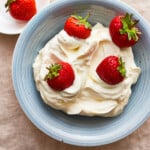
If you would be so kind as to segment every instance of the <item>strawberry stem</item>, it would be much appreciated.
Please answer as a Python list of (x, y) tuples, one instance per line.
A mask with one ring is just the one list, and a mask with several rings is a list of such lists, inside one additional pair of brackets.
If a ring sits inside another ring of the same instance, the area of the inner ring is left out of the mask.
[(84, 19), (84, 21), (87, 21), (91, 14), (90, 15), (90, 11)]

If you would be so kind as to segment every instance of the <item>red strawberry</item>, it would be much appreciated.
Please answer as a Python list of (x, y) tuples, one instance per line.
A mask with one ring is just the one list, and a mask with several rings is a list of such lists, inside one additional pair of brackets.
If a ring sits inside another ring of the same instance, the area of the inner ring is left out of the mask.
[(27, 21), (31, 19), (36, 13), (37, 12), (36, 7), (36, 5), (35, 0), (7, 0), (6, 4), (5, 5), (6, 9), (8, 6), (8, 10), (11, 16), (16, 19), (21, 20)]
[(71, 36), (77, 37), (78, 38), (85, 39), (89, 37), (90, 35), (92, 26), (91, 25), (87, 20), (89, 17), (89, 15), (88, 15), (84, 18), (80, 16), (76, 15), (71, 15), (66, 21), (64, 26), (64, 30)]
[(96, 71), (99, 77), (105, 82), (109, 84), (114, 85), (120, 83), (125, 77), (126, 71), (125, 67), (125, 63), (122, 60), (122, 58), (118, 58), (117, 56), (109, 56), (107, 57), (100, 63), (96, 69)]
[(113, 21), (110, 22), (109, 29), (112, 40), (115, 44), (121, 48), (129, 47), (134, 45), (139, 39), (139, 36), (141, 33), (137, 27), (136, 26), (139, 21), (137, 20), (133, 20), (132, 17), (134, 15), (126, 13), (126, 15), (123, 15), (117, 16), (111, 20)]
[(48, 73), (45, 77), (45, 81), (47, 81), (48, 85), (55, 90), (61, 91), (65, 89), (66, 88), (67, 88), (72, 85), (75, 77), (74, 72), (70, 64), (66, 62), (58, 62), (60, 63), (53, 64), (49, 67), (47, 68), (49, 72)]

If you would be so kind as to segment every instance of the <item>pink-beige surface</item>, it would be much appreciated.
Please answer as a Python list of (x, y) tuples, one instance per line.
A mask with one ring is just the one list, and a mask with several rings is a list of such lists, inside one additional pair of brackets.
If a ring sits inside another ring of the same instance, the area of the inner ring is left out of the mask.
[[(150, 150), (150, 118), (139, 128), (129, 136), (121, 140), (114, 143), (102, 146), (92, 147), (82, 147), (69, 145), (55, 140), (49, 137), (36, 128), (25, 115), (18, 103), (15, 93), (13, 88), (11, 75), (12, 71), (11, 68), (12, 64), (12, 57), (15, 45), (19, 35), (8, 35), (0, 34), (0, 150)], [(139, 0), (134, 1), (132, 0), (122, 0), (126, 3), (131, 6), (135, 9), (150, 23), (150, 15), (149, 11), (150, 5), (150, 0), (143, 0), (145, 1)], [(53, 0), (50, 2), (55, 1)]]

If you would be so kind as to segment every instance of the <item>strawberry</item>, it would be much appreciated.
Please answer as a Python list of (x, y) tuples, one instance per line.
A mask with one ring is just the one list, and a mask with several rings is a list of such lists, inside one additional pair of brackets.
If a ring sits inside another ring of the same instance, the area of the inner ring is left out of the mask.
[(134, 15), (126, 13), (126, 15), (121, 15), (114, 17), (110, 23), (109, 28), (110, 33), (112, 40), (115, 44), (121, 48), (129, 47), (134, 45), (139, 39), (139, 37), (141, 33), (137, 27), (136, 26), (139, 21), (137, 20), (133, 20), (132, 17)]
[(6, 4), (5, 5), (6, 8), (8, 8), (7, 11), (9, 11), (10, 15), (14, 18), (18, 20), (28, 21), (29, 20), (35, 15), (37, 11), (36, 6), (35, 0), (7, 0)]
[(67, 88), (72, 85), (75, 77), (74, 72), (70, 64), (66, 62), (58, 62), (60, 63), (53, 64), (49, 67), (47, 68), (49, 72), (48, 73), (45, 77), (45, 79), (43, 80), (47, 81), (48, 85), (53, 89), (56, 90), (61, 91)]
[(90, 14), (88, 15), (84, 18), (82, 16), (76, 15), (71, 15), (66, 21), (64, 26), (64, 30), (71, 36), (77, 37), (78, 38), (85, 39), (89, 37), (90, 35), (92, 26), (91, 25), (87, 20), (88, 20)]
[(101, 63), (100, 63), (96, 69), (96, 71), (99, 77), (105, 82), (109, 84), (114, 85), (120, 83), (124, 79), (126, 74), (125, 63), (123, 62), (121, 56), (120, 58), (116, 56), (109, 56), (103, 59)]

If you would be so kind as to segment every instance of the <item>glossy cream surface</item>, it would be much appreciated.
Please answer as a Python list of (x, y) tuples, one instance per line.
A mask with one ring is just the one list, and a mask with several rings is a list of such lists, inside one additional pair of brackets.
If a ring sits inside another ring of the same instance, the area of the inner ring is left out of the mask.
[[(127, 48), (121, 49), (114, 44), (111, 39), (108, 28), (105, 27), (98, 23), (92, 28), (92, 30), (90, 37), (84, 40), (69, 36), (64, 30), (62, 30), (50, 40), (47, 43), (39, 52), (34, 62), (33, 66), (34, 78), (36, 85), (38, 91), (39, 91), (44, 102), (49, 105), (55, 109), (61, 110), (69, 114), (74, 114), (90, 116), (115, 116), (121, 113), (128, 102), (130, 96), (132, 92), (131, 90), (131, 86), (136, 83), (140, 74), (141, 69), (135, 65), (132, 48)], [(44, 78), (49, 71), (45, 68), (58, 61), (62, 61), (69, 62), (72, 66), (75, 73), (75, 79), (73, 85), (66, 89), (62, 91), (56, 91), (50, 88)], [(126, 71), (126, 76), (124, 80), (120, 83), (115, 85), (110, 85), (101, 80), (97, 74), (96, 69), (99, 63), (106, 57), (112, 55), (121, 57), (125, 63)]]

